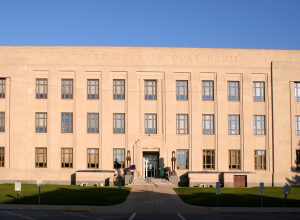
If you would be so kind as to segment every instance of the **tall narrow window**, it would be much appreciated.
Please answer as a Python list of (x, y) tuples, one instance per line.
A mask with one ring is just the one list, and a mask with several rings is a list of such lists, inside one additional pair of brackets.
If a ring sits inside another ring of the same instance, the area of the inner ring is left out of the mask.
[(113, 159), (114, 169), (125, 168), (125, 149), (123, 148), (114, 148), (113, 151)]
[(36, 79), (36, 98), (39, 99), (47, 99), (48, 97), (48, 79), (44, 78), (40, 78)]
[(265, 82), (261, 81), (255, 81), (254, 83), (253, 81), (254, 97), (254, 101), (257, 102), (264, 102), (265, 100)]
[(99, 113), (87, 113), (87, 132), (90, 133), (99, 133)]
[(4, 78), (0, 78), (0, 98), (5, 98), (6, 88), (6, 79)]
[(240, 82), (238, 81), (228, 81), (228, 100), (231, 101), (239, 101), (240, 99)]
[(157, 132), (157, 114), (153, 113), (147, 113), (144, 115), (145, 119), (145, 123), (144, 121), (145, 125), (144, 125), (145, 127), (145, 134), (156, 134)]
[(88, 148), (87, 151), (87, 167), (90, 168), (99, 168), (99, 149), (95, 148)]
[(71, 148), (62, 148), (61, 151), (61, 167), (64, 168), (73, 168), (73, 149)]
[(4, 167), (5, 165), (5, 148), (4, 147), (0, 147), (0, 167)]
[(116, 133), (125, 133), (125, 113), (114, 113), (113, 116), (113, 132)]
[(296, 152), (296, 162), (295, 160), (296, 165), (296, 169), (300, 169), (300, 149), (297, 149)]
[[(296, 135), (299, 136), (300, 136), (300, 115), (297, 115), (296, 118)], [(1, 113), (0, 115), (1, 117)]]
[(215, 168), (215, 150), (203, 150), (203, 169), (206, 170), (214, 170)]
[(47, 112), (36, 112), (35, 115), (35, 121), (36, 133), (47, 133)]
[(212, 114), (204, 114), (202, 115), (203, 121), (203, 134), (206, 135), (214, 135), (215, 130), (214, 127), (214, 115)]
[(73, 113), (71, 112), (62, 112), (61, 115), (61, 133), (73, 133)]
[(264, 150), (255, 150), (255, 169), (258, 170), (265, 170), (266, 168), (266, 151)]
[(176, 134), (188, 134), (189, 132), (189, 131), (188, 114), (176, 114)]
[(114, 79), (113, 82), (113, 99), (116, 100), (124, 100), (125, 98), (125, 79)]
[(73, 79), (62, 79), (61, 82), (61, 98), (64, 99), (73, 99)]
[(240, 115), (236, 114), (233, 114), (228, 116), (228, 131), (229, 135), (239, 135), (240, 133)]
[(145, 100), (156, 100), (157, 98), (157, 81), (155, 80), (144, 80), (145, 92)]
[(5, 112), (0, 112), (0, 132), (5, 132)]
[(188, 81), (186, 80), (176, 80), (176, 100), (182, 101), (187, 100), (188, 100)]
[(300, 102), (300, 82), (295, 82), (295, 97), (297, 102)]
[(202, 100), (206, 101), (210, 101), (214, 100), (214, 81), (212, 80), (203, 80), (202, 83)]
[(35, 148), (35, 167), (38, 168), (46, 168), (47, 166), (47, 148), (44, 148), (39, 147)]
[(188, 150), (184, 150), (180, 149), (181, 150), (176, 150), (176, 163), (177, 169), (189, 169), (189, 152)]
[(265, 116), (263, 115), (255, 115), (254, 118), (254, 134), (257, 135), (265, 135)]
[(87, 82), (87, 98), (90, 99), (99, 99), (99, 80), (97, 79), (88, 79)]
[(241, 161), (240, 150), (229, 150), (229, 169), (240, 169), (241, 167)]

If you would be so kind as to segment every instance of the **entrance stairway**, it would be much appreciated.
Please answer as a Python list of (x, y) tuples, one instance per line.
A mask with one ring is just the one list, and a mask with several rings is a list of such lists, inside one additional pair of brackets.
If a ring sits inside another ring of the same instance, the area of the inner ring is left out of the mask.
[(157, 185), (171, 185), (173, 184), (166, 179), (160, 178), (149, 178), (145, 179), (142, 177), (135, 177), (133, 181), (132, 185), (148, 185), (152, 184)]

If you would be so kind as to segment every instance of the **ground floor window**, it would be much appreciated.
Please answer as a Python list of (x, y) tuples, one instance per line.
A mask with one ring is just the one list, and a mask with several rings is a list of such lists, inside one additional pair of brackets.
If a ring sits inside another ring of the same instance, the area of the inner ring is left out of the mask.
[(87, 167), (90, 168), (99, 168), (99, 149), (95, 148), (90, 148), (88, 149), (87, 150)]
[(241, 165), (240, 154), (240, 150), (229, 150), (229, 169), (240, 169)]
[(215, 169), (215, 150), (203, 150), (203, 169)]
[(73, 166), (73, 149), (71, 148), (62, 148), (61, 151), (61, 167), (64, 168), (72, 168)]
[(4, 167), (5, 163), (5, 151), (4, 147), (0, 147), (0, 167)]
[(35, 150), (35, 167), (38, 168), (46, 168), (47, 166), (47, 148), (43, 147), (37, 147)]
[(300, 149), (297, 149), (296, 152), (296, 168), (299, 169), (300, 169)]
[(255, 169), (258, 170), (265, 170), (266, 168), (266, 151), (264, 150), (255, 150)]
[(125, 149), (123, 148), (114, 148), (113, 151), (113, 157), (114, 169), (124, 168), (125, 166)]
[(187, 150), (177, 150), (176, 153), (176, 163), (177, 169), (188, 169), (189, 167), (189, 151)]

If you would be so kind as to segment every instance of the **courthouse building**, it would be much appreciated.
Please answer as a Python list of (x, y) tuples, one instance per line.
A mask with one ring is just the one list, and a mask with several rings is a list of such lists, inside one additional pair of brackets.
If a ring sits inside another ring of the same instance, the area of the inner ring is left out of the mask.
[(0, 47), (0, 182), (22, 181), (27, 182), (41, 181), (51, 183), (80, 183), (99, 182), (111, 179), (114, 174), (114, 169), (134, 164), (136, 168), (136, 177), (159, 177), (163, 168), (172, 166), (173, 160), (178, 176), (187, 175), (191, 185), (210, 184), (220, 181), (226, 186), (252, 186), (264, 181), (266, 185), (281, 185), (287, 182), (294, 183), (299, 179), (300, 157), (300, 51), (274, 50), (216, 49), (128, 48), (101, 47)]

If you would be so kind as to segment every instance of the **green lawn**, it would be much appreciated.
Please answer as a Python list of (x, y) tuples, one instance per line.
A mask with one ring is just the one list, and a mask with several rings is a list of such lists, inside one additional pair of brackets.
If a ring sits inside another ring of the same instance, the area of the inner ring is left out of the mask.
[[(217, 196), (214, 188), (195, 188), (181, 187), (175, 189), (176, 192), (184, 202), (194, 205), (205, 206), (226, 206), (249, 207), (256, 207), (261, 206), (261, 197), (258, 188), (222, 188), (222, 194)], [(282, 188), (278, 188), (266, 188), (263, 198), (263, 206), (270, 207), (300, 207), (300, 188), (295, 187), (291, 189), (290, 193), (286, 201), (283, 197), (283, 192)]]
[[(58, 205), (112, 205), (120, 203), (126, 200), (127, 197), (130, 192), (130, 188), (104, 187), (83, 187), (79, 186), (59, 185), (42, 185), (40, 198), (41, 204)], [(37, 186), (28, 184), (22, 184), (22, 191), (19, 198), (17, 198), (17, 194), (14, 190), (14, 184), (0, 184), (0, 203), (4, 203), (9, 204), (13, 203), (16, 204), (38, 204), (38, 193)]]

